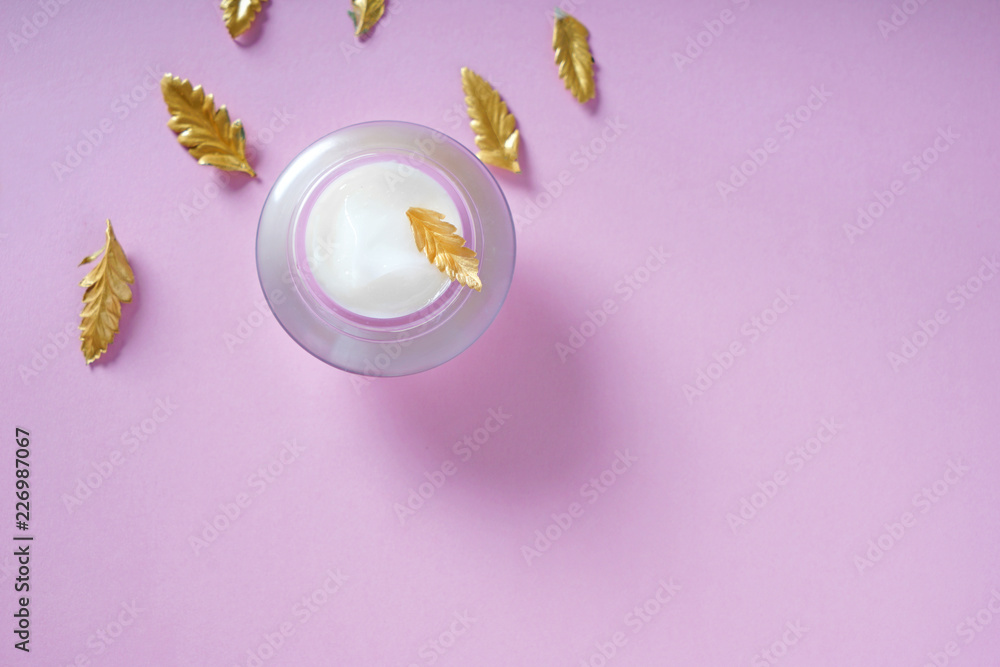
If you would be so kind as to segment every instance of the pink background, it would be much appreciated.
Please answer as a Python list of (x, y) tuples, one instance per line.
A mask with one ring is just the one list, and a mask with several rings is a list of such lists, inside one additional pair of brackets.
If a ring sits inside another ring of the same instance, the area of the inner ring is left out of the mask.
[[(42, 7), (35, 1), (4, 2), (0, 119), (5, 135), (0, 175), (4, 453), (0, 465), (0, 541), (13, 545), (14, 427), (32, 432), (31, 656), (13, 650), (13, 546), (0, 546), (0, 663), (51, 665), (760, 665), (998, 665), (1000, 660), (998, 391), (1000, 286), (988, 264), (999, 253), (1000, 3), (909, 1), (899, 29), (882, 36), (893, 2), (575, 2), (572, 11), (592, 32), (600, 99), (582, 107), (564, 90), (552, 63), (550, 1), (498, 3), (391, 0), (391, 14), (359, 48), (343, 2), (269, 2), (252, 33), (233, 44), (214, 1), (178, 3), (48, 3), (59, 10), (36, 31), (23, 27)], [(254, 243), (258, 212), (280, 169), (310, 142), (339, 127), (376, 118), (422, 122), (473, 146), (459, 90), (462, 65), (494, 81), (519, 120), (524, 174), (497, 174), (520, 224), (517, 271), (508, 300), (492, 328), (460, 358), (419, 376), (362, 383), (311, 358), (259, 309)], [(155, 80), (168, 71), (202, 84), (245, 123), (259, 177), (217, 185), (219, 172), (195, 164), (170, 133)], [(110, 355), (89, 369), (72, 339), (81, 306), (79, 259), (99, 248), (109, 216), (136, 272), (135, 296)], [(725, 198), (716, 185), (753, 154), (768, 159)], [(890, 205), (861, 235), (844, 228), (880, 197)], [(430, 497), (402, 522), (396, 507), (421, 490)], [(67, 170), (53, 168), (82, 142), (86, 153)], [(646, 270), (651, 247), (670, 254), (662, 268)], [(708, 45), (678, 66), (689, 39)], [(486, 436), (478, 452), (455, 443)], [(927, 171), (907, 163), (927, 150)]]

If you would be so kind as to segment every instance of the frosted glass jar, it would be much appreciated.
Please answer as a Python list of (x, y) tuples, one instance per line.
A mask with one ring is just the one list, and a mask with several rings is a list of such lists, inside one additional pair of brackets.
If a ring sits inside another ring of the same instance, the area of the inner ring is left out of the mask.
[[(510, 211), (501, 189), (486, 167), (468, 150), (454, 140), (427, 127), (404, 122), (380, 121), (345, 127), (317, 141), (292, 160), (273, 185), (261, 213), (256, 248), (258, 273), (265, 298), (280, 324), (303, 348), (327, 363), (347, 371), (369, 375), (397, 376), (419, 372), (442, 364), (467, 348), (485, 331), (499, 311), (509, 289), (515, 261), (515, 235)], [(439, 210), (477, 254), (483, 287), (480, 293), (448, 280), (415, 248), (405, 211), (411, 206)]]

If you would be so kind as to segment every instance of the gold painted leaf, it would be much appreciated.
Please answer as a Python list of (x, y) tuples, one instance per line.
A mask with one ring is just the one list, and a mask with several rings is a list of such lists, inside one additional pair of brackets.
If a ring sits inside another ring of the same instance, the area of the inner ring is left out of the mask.
[(129, 284), (134, 283), (134, 275), (123, 250), (115, 236), (110, 220), (107, 220), (105, 247), (95, 253), (84, 258), (80, 265), (90, 263), (103, 253), (103, 257), (81, 282), (80, 286), (86, 288), (83, 297), (84, 307), (81, 313), (81, 349), (88, 364), (92, 363), (106, 351), (118, 332), (121, 313), (121, 302), (131, 302), (132, 294)]
[(262, 3), (268, 0), (222, 0), (220, 7), (224, 11), (223, 18), (230, 35), (234, 39), (247, 31), (251, 26), (257, 15), (262, 9)]
[(596, 93), (594, 80), (593, 65), (594, 60), (588, 42), (589, 32), (585, 26), (569, 14), (557, 9), (554, 29), (553, 46), (555, 53), (555, 61), (559, 68), (559, 75), (565, 82), (566, 88), (570, 90), (579, 102), (583, 103), (595, 97)]
[(353, 9), (348, 12), (355, 26), (355, 36), (361, 36), (369, 32), (382, 17), (385, 9), (384, 0), (352, 0)]
[(252, 177), (256, 176), (245, 155), (245, 135), (241, 121), (231, 123), (225, 106), (215, 109), (213, 95), (206, 95), (200, 85), (193, 88), (189, 80), (183, 80), (168, 73), (161, 79), (161, 90), (171, 116), (168, 125), (178, 136), (178, 140), (200, 164), (211, 165), (224, 170), (245, 172)]
[(476, 154), (482, 162), (518, 173), (520, 169), (517, 159), (518, 155), (519, 134), (514, 116), (508, 112), (507, 106), (496, 90), (486, 81), (472, 70), (463, 67), (461, 71), (463, 88), (469, 116), (471, 120), (470, 125), (476, 135), (476, 144), (480, 151)]
[(455, 233), (458, 229), (453, 225), (444, 221), (444, 215), (435, 211), (422, 208), (412, 207), (407, 210), (407, 215), (411, 224), (417, 246), (439, 270), (461, 284), (481, 292), (482, 284), (478, 274), (479, 263), (474, 250), (465, 246), (463, 237)]

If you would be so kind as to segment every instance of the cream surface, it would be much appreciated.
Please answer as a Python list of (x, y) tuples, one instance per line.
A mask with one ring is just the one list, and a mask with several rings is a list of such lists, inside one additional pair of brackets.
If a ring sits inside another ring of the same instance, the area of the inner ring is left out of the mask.
[(307, 220), (305, 232), (305, 247), (315, 280), (321, 289), (340, 306), (359, 315), (376, 318), (400, 317), (417, 311), (434, 301), (449, 286), (450, 280), (417, 249), (406, 211), (411, 207), (427, 208), (443, 213), (448, 222), (460, 227), (459, 211), (446, 190), (427, 174), (392, 161), (383, 161), (360, 166), (340, 176), (320, 194)]

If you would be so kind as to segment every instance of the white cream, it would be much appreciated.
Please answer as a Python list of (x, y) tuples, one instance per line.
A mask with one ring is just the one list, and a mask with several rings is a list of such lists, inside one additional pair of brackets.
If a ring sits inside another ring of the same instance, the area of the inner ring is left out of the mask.
[(428, 208), (444, 214), (446, 220), (461, 229), (459, 212), (448, 192), (429, 175), (396, 162), (384, 161), (360, 166), (340, 176), (321, 193), (311, 211), (305, 228), (305, 248), (316, 284), (338, 305), (359, 315), (375, 318), (393, 318), (413, 313), (430, 304), (448, 287), (450, 280), (418, 250), (406, 212), (411, 207)]

